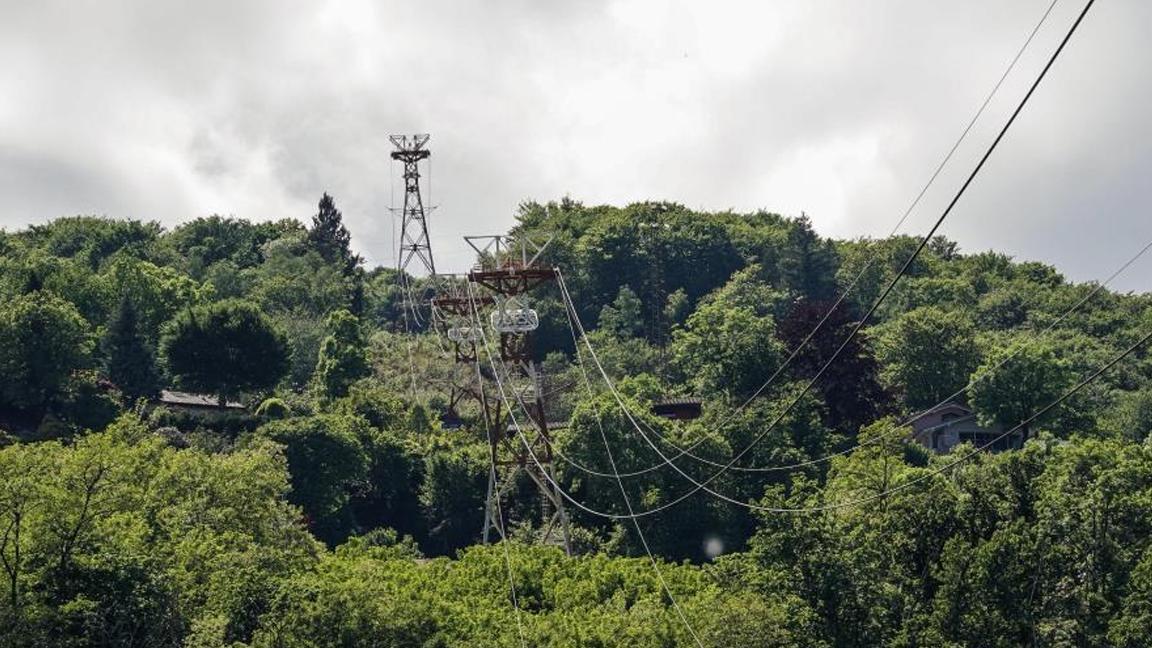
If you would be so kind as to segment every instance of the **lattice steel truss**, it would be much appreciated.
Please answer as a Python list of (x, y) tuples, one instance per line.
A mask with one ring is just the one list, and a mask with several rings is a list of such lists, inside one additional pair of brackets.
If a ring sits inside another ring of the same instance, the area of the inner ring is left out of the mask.
[(419, 162), (430, 157), (430, 151), (425, 147), (431, 136), (427, 134), (417, 134), (410, 137), (403, 135), (391, 135), (390, 140), (397, 149), (391, 153), (391, 158), (403, 162), (403, 177), (405, 189), (400, 238), (397, 260), (397, 269), (404, 272), (414, 258), (418, 258), (428, 275), (435, 275), (436, 271), (431, 249), (424, 204), (419, 182), (420, 177)]
[[(505, 397), (512, 401), (508, 407), (516, 407), (527, 413), (529, 421), (516, 420), (512, 412), (506, 412), (506, 422), (497, 421), (490, 449), (492, 462), (505, 476), (506, 482), (520, 472), (527, 474), (541, 494), (542, 519), (547, 521), (543, 536), (545, 542), (557, 541), (570, 553), (570, 527), (562, 496), (554, 486), (555, 476), (552, 467), (552, 449), (542, 371), (534, 356), (534, 325), (524, 325), (537, 319), (521, 317), (527, 306), (516, 298), (556, 277), (556, 270), (540, 260), (548, 242), (538, 243), (524, 237), (516, 238), (497, 235), (464, 237), (478, 255), (478, 263), (467, 276), (473, 287), (468, 296), (473, 299), (479, 286), (492, 296), (483, 305), (494, 307), (492, 323), (515, 322), (510, 326), (492, 328), (499, 334), (501, 359), (506, 371), (506, 376), (493, 376), (502, 382)], [(488, 542), (491, 530), (501, 528), (495, 499), (501, 495), (495, 484), (499, 475), (494, 474), (490, 479), (483, 532), (484, 541)], [(474, 325), (483, 326), (486, 319), (477, 312), (472, 312)], [(510, 310), (510, 304), (516, 304), (515, 311)]]

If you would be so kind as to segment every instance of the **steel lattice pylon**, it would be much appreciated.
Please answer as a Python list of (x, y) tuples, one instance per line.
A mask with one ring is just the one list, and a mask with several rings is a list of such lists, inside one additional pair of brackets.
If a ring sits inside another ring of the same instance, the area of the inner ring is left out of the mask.
[[(493, 293), (483, 303), (494, 307), (494, 313), (501, 316), (492, 322), (491, 328), (499, 335), (500, 360), (508, 373), (501, 379), (499, 368), (492, 364), (493, 379), (502, 391), (502, 381), (511, 393), (502, 395), (511, 399), (504, 420), (499, 420), (491, 438), (490, 458), (494, 468), (490, 477), (483, 532), (484, 543), (490, 540), (490, 531), (502, 529), (497, 501), (501, 494), (496, 487), (497, 471), (505, 473), (505, 482), (510, 484), (512, 476), (521, 472), (531, 478), (541, 495), (541, 519), (546, 525), (543, 532), (543, 542), (557, 541), (571, 555), (570, 523), (552, 468), (552, 446), (542, 371), (533, 354), (534, 329), (538, 323), (534, 316), (531, 325), (520, 327), (515, 315), (529, 310), (522, 306), (508, 311), (510, 304), (531, 290), (556, 278), (556, 271), (539, 258), (550, 241), (538, 243), (525, 237), (515, 239), (501, 235), (464, 237), (478, 255), (478, 264), (468, 274), (468, 282)], [(517, 406), (527, 414), (527, 429), (521, 428), (512, 411)], [(468, 294), (470, 308), (476, 309), (479, 304), (470, 286)], [(473, 312), (475, 326), (485, 326), (479, 312)], [(504, 330), (497, 322), (517, 324)], [(533, 448), (530, 453), (518, 440)]]
[(419, 183), (419, 161), (429, 158), (430, 152), (425, 146), (430, 138), (430, 134), (417, 134), (411, 136), (393, 135), (389, 138), (396, 148), (391, 154), (392, 159), (401, 161), (404, 165), (403, 176), (405, 189), (400, 239), (397, 261), (397, 269), (401, 271), (406, 270), (413, 257), (418, 258), (429, 275), (435, 275), (436, 271), (431, 249), (424, 206)]

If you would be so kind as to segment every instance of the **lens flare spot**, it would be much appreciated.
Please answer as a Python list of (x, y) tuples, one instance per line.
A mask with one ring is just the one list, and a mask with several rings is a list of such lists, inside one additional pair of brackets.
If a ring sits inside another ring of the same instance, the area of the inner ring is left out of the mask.
[(703, 542), (703, 552), (712, 560), (723, 553), (725, 548), (723, 540), (716, 536), (710, 536)]

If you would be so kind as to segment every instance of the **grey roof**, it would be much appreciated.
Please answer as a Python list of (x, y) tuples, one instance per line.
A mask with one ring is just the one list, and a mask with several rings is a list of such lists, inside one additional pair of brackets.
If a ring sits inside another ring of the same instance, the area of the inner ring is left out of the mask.
[[(958, 425), (964, 423), (974, 422), (977, 416), (973, 413), (953, 419), (947, 420), (935, 425), (926, 427), (916, 430), (916, 434), (921, 434), (925, 432), (934, 432)], [(981, 426), (976, 426), (982, 429), (989, 429), (989, 431), (994, 431), (989, 428), (984, 428)]]
[(909, 422), (914, 422), (926, 417), (935, 413), (954, 408), (965, 411), (965, 417), (974, 413), (972, 409), (960, 403), (954, 402), (947, 402), (922, 411), (909, 418)]
[[(220, 405), (217, 397), (213, 395), (200, 394), (168, 390), (162, 390), (158, 399), (160, 403), (174, 405), (220, 409)], [(232, 401), (227, 401), (224, 406), (224, 409), (245, 409), (244, 405), (238, 402)]]

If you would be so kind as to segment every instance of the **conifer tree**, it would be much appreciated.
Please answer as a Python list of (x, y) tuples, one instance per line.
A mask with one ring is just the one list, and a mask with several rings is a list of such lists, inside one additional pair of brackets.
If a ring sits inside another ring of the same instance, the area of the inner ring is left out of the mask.
[(108, 377), (122, 392), (130, 400), (153, 397), (158, 393), (160, 381), (153, 352), (140, 330), (138, 314), (131, 300), (123, 297), (116, 312), (109, 323), (104, 342), (106, 358), (105, 367)]
[(346, 275), (351, 274), (362, 259), (352, 253), (350, 247), (350, 234), (342, 221), (342, 214), (335, 206), (333, 198), (325, 193), (319, 203), (317, 214), (313, 216), (312, 226), (308, 233), (309, 244), (327, 261), (338, 265)]
[(788, 234), (788, 238), (779, 262), (779, 270), (783, 286), (797, 295), (809, 300), (826, 300), (834, 297), (836, 288), (834, 278), (838, 263), (837, 255), (831, 241), (821, 239), (813, 229), (810, 220), (805, 214), (797, 219)]

